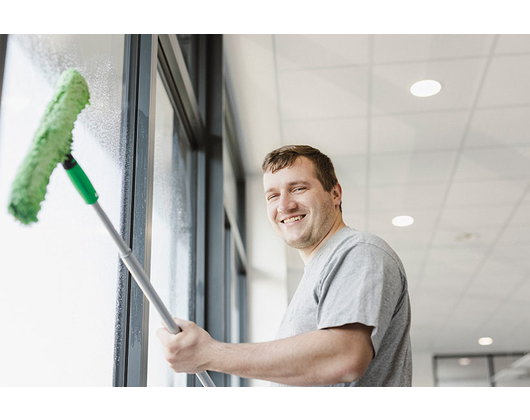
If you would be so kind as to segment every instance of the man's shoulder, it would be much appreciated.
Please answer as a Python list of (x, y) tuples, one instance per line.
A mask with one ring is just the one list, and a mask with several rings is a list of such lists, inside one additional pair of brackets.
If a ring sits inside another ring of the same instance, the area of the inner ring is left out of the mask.
[(364, 244), (376, 247), (385, 250), (389, 250), (394, 252), (390, 245), (383, 239), (377, 235), (369, 232), (361, 231), (346, 226), (337, 233), (336, 246), (341, 247), (352, 247), (358, 244)]
[(386, 255), (396, 262), (399, 265), (403, 265), (402, 264), (398, 256), (391, 246), (383, 239), (377, 235), (369, 232), (360, 231), (346, 226), (345, 228), (338, 232), (332, 247), (334, 249), (330, 249), (332, 255), (337, 255), (343, 253), (372, 253)]

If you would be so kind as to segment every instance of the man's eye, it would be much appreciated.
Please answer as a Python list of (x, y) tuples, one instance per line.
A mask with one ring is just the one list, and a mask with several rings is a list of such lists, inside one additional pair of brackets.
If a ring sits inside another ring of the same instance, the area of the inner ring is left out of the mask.
[(305, 187), (298, 187), (294, 189), (295, 192), (305, 190)]
[(276, 197), (276, 195), (271, 195), (267, 197), (268, 202), (269, 201)]

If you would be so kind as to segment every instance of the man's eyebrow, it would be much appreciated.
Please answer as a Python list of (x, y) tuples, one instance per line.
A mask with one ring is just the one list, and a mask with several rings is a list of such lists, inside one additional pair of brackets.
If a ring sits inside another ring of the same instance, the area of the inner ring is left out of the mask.
[[(310, 182), (301, 180), (299, 181), (293, 181), (288, 183), (287, 186), (291, 187), (295, 185), (310, 185)], [(266, 190), (264, 194), (267, 194), (276, 189), (274, 188), (270, 188)]]

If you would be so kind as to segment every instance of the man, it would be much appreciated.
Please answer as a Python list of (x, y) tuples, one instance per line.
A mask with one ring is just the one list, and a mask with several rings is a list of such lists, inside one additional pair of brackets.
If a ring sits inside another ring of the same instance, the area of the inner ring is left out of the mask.
[(182, 332), (173, 336), (163, 327), (157, 333), (163, 344), (167, 360), (175, 371), (191, 373), (210, 370), (251, 378), (263, 379), (278, 384), (297, 386), (411, 386), (410, 309), (405, 271), (400, 260), (391, 248), (381, 238), (346, 227), (342, 217), (342, 190), (329, 157), (309, 146), (286, 146), (267, 154), (263, 164), (263, 178), (268, 217), (276, 233), (289, 245), (297, 249), (305, 265), (303, 277), (282, 321), (276, 340), (263, 343), (222, 343), (212, 339), (208, 333), (192, 322), (175, 319)]

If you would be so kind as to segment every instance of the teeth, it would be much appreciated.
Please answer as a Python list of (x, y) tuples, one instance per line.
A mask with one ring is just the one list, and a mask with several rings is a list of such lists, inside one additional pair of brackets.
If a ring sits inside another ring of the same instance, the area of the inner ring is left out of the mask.
[(304, 217), (302, 216), (295, 216), (297, 217), (293, 217), (288, 219), (283, 220), (283, 223), (291, 222), (295, 221), (300, 220)]

